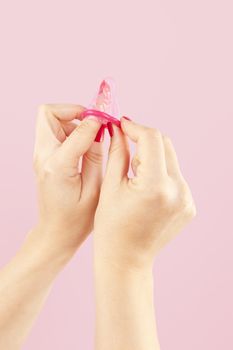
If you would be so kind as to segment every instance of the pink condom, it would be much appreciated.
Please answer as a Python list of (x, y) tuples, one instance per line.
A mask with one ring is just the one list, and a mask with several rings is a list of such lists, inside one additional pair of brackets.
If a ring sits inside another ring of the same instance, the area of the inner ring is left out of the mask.
[(95, 140), (98, 142), (102, 140), (105, 128), (107, 127), (111, 137), (113, 133), (112, 127), (112, 123), (119, 127), (120, 127), (120, 120), (117, 118), (119, 111), (116, 95), (116, 89), (114, 80), (111, 78), (105, 78), (101, 83), (97, 93), (88, 107), (82, 114), (82, 120), (86, 117), (91, 115), (95, 116), (102, 122), (102, 126), (100, 128)]

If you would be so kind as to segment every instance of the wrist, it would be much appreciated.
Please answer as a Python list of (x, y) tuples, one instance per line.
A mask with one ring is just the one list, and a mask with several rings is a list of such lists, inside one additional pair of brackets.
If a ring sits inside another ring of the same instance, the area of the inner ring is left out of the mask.
[(60, 241), (54, 239), (54, 231), (52, 235), (50, 230), (43, 229), (43, 230), (39, 227), (35, 227), (30, 231), (18, 253), (18, 255), (25, 256), (31, 259), (32, 263), (36, 265), (43, 265), (47, 270), (48, 268), (52, 271), (57, 272), (65, 266), (74, 254), (77, 248), (72, 246), (67, 246)]
[(138, 349), (159, 349), (156, 333), (156, 325), (154, 311), (154, 285), (152, 268), (137, 269), (129, 267), (125, 267), (121, 264), (116, 265), (111, 263), (101, 261), (95, 264), (95, 289), (96, 321), (97, 325), (96, 332), (97, 336), (96, 338), (97, 348), (104, 349), (115, 348), (116, 344), (109, 341), (111, 333), (113, 339), (116, 333), (119, 335), (117, 342), (117, 348)]
[(124, 259), (114, 258), (112, 257), (110, 258), (98, 255), (97, 256), (95, 252), (94, 257), (94, 270), (95, 276), (101, 280), (116, 279), (122, 279), (122, 280), (131, 278), (136, 281), (137, 280), (145, 279), (149, 280), (149, 279), (153, 278), (153, 264), (149, 263), (145, 264), (138, 264), (127, 261), (127, 263)]
[(107, 242), (94, 239), (94, 267), (96, 271), (100, 270), (103, 271), (107, 270), (112, 269), (116, 272), (142, 274), (147, 274), (151, 272), (153, 268), (153, 256), (146, 251), (139, 251), (136, 249), (128, 247), (123, 248), (121, 243), (119, 244), (116, 242), (115, 246), (110, 245), (105, 243)]

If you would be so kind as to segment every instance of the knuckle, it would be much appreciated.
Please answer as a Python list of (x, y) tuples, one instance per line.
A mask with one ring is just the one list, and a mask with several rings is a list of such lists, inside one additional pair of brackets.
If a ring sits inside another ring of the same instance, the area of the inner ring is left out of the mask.
[(122, 150), (123, 150), (123, 145), (119, 142), (115, 142), (111, 144), (109, 151), (109, 156), (116, 152), (118, 152)]
[(160, 207), (167, 207), (167, 208), (171, 206), (172, 202), (171, 201), (171, 195), (169, 190), (167, 186), (162, 186), (158, 188), (157, 188), (155, 192), (155, 195), (156, 201)]
[(48, 179), (53, 177), (56, 172), (54, 168), (54, 164), (52, 164), (52, 162), (48, 160), (44, 164), (43, 162), (43, 166), (39, 161), (38, 166), (36, 172), (38, 179), (38, 180), (42, 182)]
[(193, 218), (196, 216), (197, 212), (196, 207), (194, 203), (193, 202), (189, 208), (187, 208), (187, 213), (188, 217)]
[(186, 196), (181, 196), (183, 197), (179, 199), (177, 203), (177, 209), (180, 211), (185, 213), (191, 205), (191, 200), (188, 195)]
[(196, 208), (193, 200), (192, 195), (186, 183), (184, 183), (181, 187), (179, 198), (177, 205), (177, 210), (181, 212), (185, 216), (189, 218), (195, 217), (196, 215)]
[(96, 164), (100, 164), (102, 163), (103, 155), (100, 153), (98, 153), (93, 151), (89, 151), (84, 154), (84, 158)]
[(150, 186), (147, 186), (147, 188), (144, 188), (143, 191), (147, 199), (152, 200), (157, 206), (161, 208), (166, 208), (164, 207), (170, 208), (172, 203), (172, 201), (170, 187), (166, 182), (167, 181), (163, 181)]
[(73, 130), (72, 135), (77, 136), (81, 134), (85, 134), (85, 133), (87, 129), (87, 128), (86, 124), (82, 123), (83, 124), (80, 124)]
[(171, 144), (172, 142), (170, 137), (166, 135), (163, 135), (163, 139), (165, 143)]
[(48, 121), (51, 117), (52, 115), (52, 111), (50, 105), (46, 104), (42, 104), (38, 106), (37, 117), (37, 124), (39, 124), (43, 119), (44, 121), (44, 119)]
[(75, 135), (80, 133), (81, 128), (81, 124), (75, 128), (74, 129), (72, 133), (72, 135)]
[(196, 208), (193, 202), (191, 200), (188, 204), (187, 202), (186, 204), (183, 208), (183, 212), (184, 216), (188, 219), (191, 219), (195, 217), (196, 215)]
[(90, 127), (90, 124), (88, 120), (86, 119), (83, 121), (82, 122), (79, 126), (81, 128), (85, 128), (83, 129), (88, 128)]
[(195, 218), (197, 215), (197, 209), (195, 203), (193, 203), (192, 207), (192, 211), (191, 212), (192, 218)]
[(146, 135), (144, 136), (152, 138), (157, 138), (161, 137), (161, 133), (160, 130), (159, 130), (156, 128), (146, 128), (145, 133)]
[(89, 122), (89, 121), (85, 119), (85, 120), (82, 121), (74, 130), (74, 132), (78, 133), (82, 133), (86, 132), (87, 129), (91, 129), (92, 128), (92, 124), (90, 123)]

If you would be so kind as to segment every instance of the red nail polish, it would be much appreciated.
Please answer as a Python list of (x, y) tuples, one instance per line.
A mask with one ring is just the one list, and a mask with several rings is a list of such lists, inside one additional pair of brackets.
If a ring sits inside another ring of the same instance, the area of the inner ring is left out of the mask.
[(102, 142), (104, 138), (104, 132), (105, 126), (102, 124), (96, 136), (95, 141), (96, 142)]
[(108, 122), (107, 125), (108, 130), (110, 137), (112, 137), (114, 133), (113, 127), (111, 122)]
[(121, 117), (129, 121), (131, 121), (133, 120), (128, 117), (124, 116)]

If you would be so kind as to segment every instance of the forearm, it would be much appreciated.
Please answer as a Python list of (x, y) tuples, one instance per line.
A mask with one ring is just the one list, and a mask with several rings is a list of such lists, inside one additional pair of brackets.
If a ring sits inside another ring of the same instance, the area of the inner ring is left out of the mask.
[(130, 271), (121, 267), (112, 265), (106, 261), (104, 262), (97, 256), (95, 256), (95, 272), (96, 294), (96, 350), (153, 350), (159, 350), (154, 311), (153, 292), (153, 276), (151, 270), (139, 271)]
[(62, 253), (42, 239), (44, 233), (33, 230), (28, 236), (22, 247), (8, 265), (4, 267), (0, 274), (0, 348), (8, 350), (20, 349), (22, 344), (43, 304), (48, 294), (53, 281), (59, 272), (70, 258), (70, 253)]

